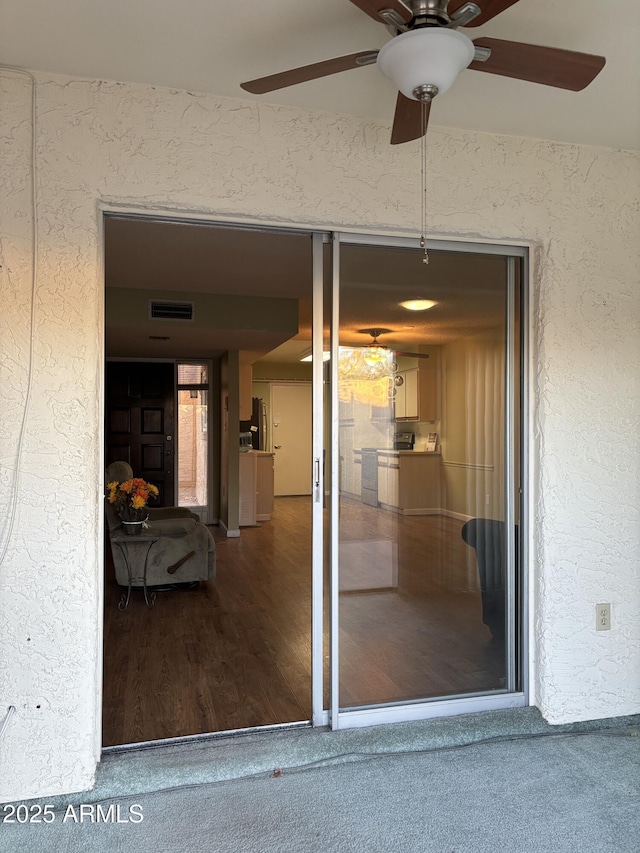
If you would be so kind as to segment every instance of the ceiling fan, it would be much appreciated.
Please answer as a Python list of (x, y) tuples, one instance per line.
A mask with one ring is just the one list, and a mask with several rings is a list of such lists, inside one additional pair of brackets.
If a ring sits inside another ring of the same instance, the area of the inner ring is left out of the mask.
[(390, 143), (398, 144), (422, 137), (426, 132), (431, 101), (438, 94), (443, 94), (453, 83), (460, 72), (466, 68), (579, 92), (589, 85), (605, 65), (605, 57), (565, 50), (485, 37), (472, 41), (457, 29), (461, 27), (481, 26), (520, 0), (478, 0), (472, 3), (461, 0), (349, 0), (374, 20), (386, 25), (393, 38), (379, 50), (360, 52), (312, 64), (243, 83), (240, 87), (253, 94), (261, 94), (344, 71), (375, 64), (399, 89)]
[(367, 328), (357, 330), (361, 334), (369, 334), (373, 339), (362, 347), (365, 352), (365, 360), (367, 357), (366, 353), (369, 352), (374, 359), (380, 357), (385, 358), (390, 351), (396, 356), (414, 358), (429, 359), (429, 354), (400, 351), (378, 342), (378, 338), (380, 335), (392, 333), (393, 330), (386, 328)]

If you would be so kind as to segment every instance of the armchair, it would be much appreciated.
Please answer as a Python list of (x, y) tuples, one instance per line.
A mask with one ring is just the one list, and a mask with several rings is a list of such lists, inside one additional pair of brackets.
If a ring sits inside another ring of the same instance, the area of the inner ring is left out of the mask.
[[(171, 506), (173, 507), (160, 507), (158, 508), (148, 507), (150, 523), (161, 520), (175, 518), (191, 518), (197, 521), (201, 521), (198, 515), (183, 507)], [(133, 478), (133, 470), (127, 462), (123, 461), (117, 461), (111, 463), (106, 470), (106, 478), (105, 482), (109, 483), (114, 481), (123, 482)]]
[(506, 560), (505, 523), (499, 520), (482, 518), (474, 518), (465, 523), (461, 532), (463, 542), (475, 549), (481, 590), (483, 623), (489, 627), (493, 637), (503, 640), (505, 633)]
[[(149, 528), (146, 532), (160, 538), (152, 544), (148, 552), (146, 581), (147, 587), (162, 587), (213, 579), (215, 575), (216, 564), (215, 543), (210, 530), (200, 521), (197, 515), (184, 508), (176, 507), (155, 508), (149, 510)], [(132, 587), (142, 587), (144, 571), (144, 549), (130, 549), (129, 559), (131, 565)], [(122, 586), (129, 586), (128, 572), (124, 555), (119, 547), (112, 547), (112, 552), (117, 583)], [(116, 462), (107, 467), (107, 483), (116, 480), (121, 481), (132, 478), (132, 470), (126, 462)], [(105, 511), (109, 537), (122, 532), (122, 521), (113, 507), (105, 499)]]

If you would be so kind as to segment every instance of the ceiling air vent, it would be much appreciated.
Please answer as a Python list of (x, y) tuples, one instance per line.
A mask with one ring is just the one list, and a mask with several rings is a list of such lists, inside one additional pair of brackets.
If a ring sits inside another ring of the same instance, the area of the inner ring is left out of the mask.
[(149, 307), (149, 313), (150, 319), (169, 320), (192, 321), (194, 316), (194, 304), (191, 302), (182, 302), (162, 300), (150, 300)]

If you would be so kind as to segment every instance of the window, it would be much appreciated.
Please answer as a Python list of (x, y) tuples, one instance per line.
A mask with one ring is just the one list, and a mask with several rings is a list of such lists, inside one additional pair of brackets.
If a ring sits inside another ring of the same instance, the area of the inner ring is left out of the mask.
[(209, 456), (208, 449), (208, 364), (179, 363), (178, 368), (178, 505), (191, 508), (208, 508), (208, 466)]

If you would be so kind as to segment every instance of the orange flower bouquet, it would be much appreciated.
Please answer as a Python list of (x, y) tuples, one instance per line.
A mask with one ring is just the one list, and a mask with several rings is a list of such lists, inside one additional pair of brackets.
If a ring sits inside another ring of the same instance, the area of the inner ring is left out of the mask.
[(148, 517), (147, 503), (151, 499), (156, 499), (158, 495), (158, 489), (155, 485), (151, 484), (140, 478), (133, 478), (120, 483), (116, 481), (107, 484), (107, 499), (124, 522), (144, 522)]

